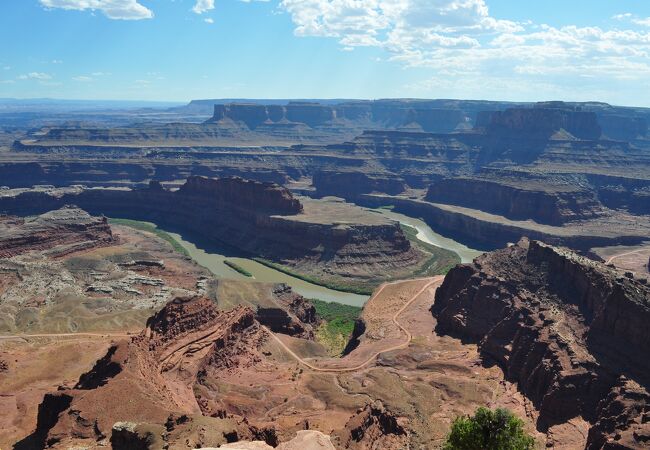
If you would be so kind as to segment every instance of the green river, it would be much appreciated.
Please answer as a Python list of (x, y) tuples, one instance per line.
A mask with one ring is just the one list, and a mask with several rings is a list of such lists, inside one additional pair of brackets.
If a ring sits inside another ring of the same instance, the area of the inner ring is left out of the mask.
[[(207, 251), (179, 234), (167, 231), (171, 236), (182, 246), (197, 263), (205, 267), (218, 277), (224, 278), (253, 280), (262, 282), (285, 283), (289, 285), (297, 292), (307, 298), (313, 298), (356, 306), (362, 306), (368, 300), (368, 296), (338, 291), (310, 283), (279, 271), (247, 258), (225, 256), (217, 251), (211, 249)], [(432, 230), (428, 225), (421, 220), (413, 218), (387, 210), (376, 210), (380, 213), (391, 219), (401, 222), (418, 230), (417, 238), (425, 242), (454, 251), (461, 257), (462, 262), (468, 262), (483, 252), (469, 248), (453, 240), (440, 235)], [(223, 263), (226, 259), (237, 264), (253, 275), (252, 279), (240, 273)]]

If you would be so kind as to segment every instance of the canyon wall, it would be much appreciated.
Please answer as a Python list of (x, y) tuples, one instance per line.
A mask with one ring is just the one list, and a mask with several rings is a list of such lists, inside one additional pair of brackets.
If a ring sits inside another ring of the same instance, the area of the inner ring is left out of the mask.
[(319, 194), (339, 196), (345, 198), (350, 198), (362, 194), (376, 192), (386, 193), (392, 195), (396, 195), (401, 193), (406, 189), (406, 185), (404, 181), (393, 175), (373, 175), (355, 171), (322, 170), (313, 174), (312, 184)]
[(561, 102), (539, 104), (532, 108), (511, 108), (504, 111), (484, 112), (478, 114), (476, 127), (485, 129), (489, 134), (508, 136), (520, 136), (530, 138), (548, 138), (560, 130), (565, 130), (575, 137), (581, 139), (594, 140), (599, 139), (602, 133), (602, 129), (594, 112), (583, 111), (577, 107), (573, 107)]
[(303, 261), (364, 265), (383, 264), (418, 264), (423, 256), (413, 249), (397, 223), (391, 221), (350, 223), (340, 224), (334, 216), (324, 221), (318, 212), (318, 205), (314, 206), (309, 214), (302, 212), (303, 205), (287, 190), (277, 185), (234, 178), (216, 180), (192, 176), (178, 191), (168, 191), (155, 182), (145, 189), (87, 189), (80, 187), (10, 191), (0, 196), (0, 211), (23, 215), (37, 214), (73, 204), (93, 214), (150, 221), (190, 233), (200, 238), (232, 248), (242, 253), (293, 265)]
[(590, 219), (598, 217), (602, 207), (593, 191), (576, 189), (571, 186), (555, 186), (548, 184), (536, 186), (523, 180), (517, 185), (508, 184), (500, 181), (475, 178), (453, 178), (436, 181), (429, 187), (425, 199), (432, 202), (450, 204), (481, 210), (506, 217), (515, 220), (524, 220), (531, 219), (539, 223), (554, 225), (561, 225), (569, 221)]
[(289, 101), (285, 104), (239, 103), (214, 104), (214, 116), (205, 123), (211, 124), (222, 123), (226, 120), (243, 123), (247, 128), (254, 130), (264, 125), (269, 126), (292, 123), (305, 125), (311, 128), (327, 127), (334, 125), (341, 127), (394, 128), (410, 127), (429, 132), (450, 132), (470, 121), (466, 112), (458, 108), (427, 107), (419, 102), (344, 102), (337, 104), (328, 104), (304, 101)]
[(442, 204), (435, 204), (430, 202), (394, 196), (367, 194), (363, 194), (352, 200), (363, 206), (374, 207), (393, 205), (395, 211), (412, 217), (420, 217), (431, 227), (444, 235), (460, 241), (473, 248), (485, 250), (490, 250), (503, 247), (513, 242), (517, 242), (521, 237), (526, 236), (555, 245), (563, 245), (579, 250), (587, 250), (593, 247), (616, 245), (637, 245), (648, 239), (642, 232), (622, 232), (618, 234), (600, 234), (577, 230), (567, 233), (556, 227), (528, 228), (523, 224), (512, 223), (491, 220), (487, 218), (478, 217), (470, 211), (466, 212), (456, 211)]
[(564, 250), (525, 239), (511, 247), (481, 256), (472, 264), (458, 266), (451, 270), (438, 290), (432, 310), (437, 319), (437, 332), (458, 337), (478, 344), (486, 362), (494, 361), (502, 367), (507, 377), (518, 384), (518, 388), (533, 401), (540, 412), (538, 427), (543, 430), (580, 416), (591, 424), (587, 445), (589, 449), (611, 448), (632, 449), (641, 447), (650, 440), (650, 426), (645, 417), (650, 401), (648, 372), (650, 365), (645, 355), (650, 341), (650, 333), (646, 324), (650, 317), (650, 289), (645, 281), (625, 277), (613, 269)]

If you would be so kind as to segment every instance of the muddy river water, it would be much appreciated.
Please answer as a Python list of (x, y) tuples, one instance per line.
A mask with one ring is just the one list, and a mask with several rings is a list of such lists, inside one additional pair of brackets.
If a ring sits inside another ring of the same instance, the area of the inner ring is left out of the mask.
[[(368, 300), (369, 296), (337, 291), (302, 280), (274, 269), (248, 258), (226, 256), (218, 251), (196, 243), (190, 237), (167, 231), (170, 235), (182, 245), (196, 262), (205, 267), (218, 277), (234, 279), (245, 279), (263, 282), (284, 283), (289, 285), (297, 292), (307, 298), (314, 298), (326, 301), (332, 301), (355, 306), (361, 306)], [(378, 210), (377, 212), (414, 228), (418, 230), (417, 238), (425, 242), (454, 251), (460, 256), (463, 262), (467, 262), (481, 253), (443, 236), (435, 232), (423, 221), (390, 211), (384, 210)], [(253, 275), (251, 278), (239, 273), (224, 263), (225, 259), (235, 263)]]

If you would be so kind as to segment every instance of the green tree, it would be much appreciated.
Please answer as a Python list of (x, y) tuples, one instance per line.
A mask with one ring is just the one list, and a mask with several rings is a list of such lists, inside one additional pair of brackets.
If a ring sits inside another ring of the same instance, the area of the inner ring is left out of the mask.
[(526, 433), (523, 428), (524, 424), (522, 420), (518, 418), (506, 409), (496, 409), (495, 411), (482, 407), (477, 409), (473, 417), (462, 416), (455, 419), (442, 450), (533, 450), (535, 442), (533, 438)]

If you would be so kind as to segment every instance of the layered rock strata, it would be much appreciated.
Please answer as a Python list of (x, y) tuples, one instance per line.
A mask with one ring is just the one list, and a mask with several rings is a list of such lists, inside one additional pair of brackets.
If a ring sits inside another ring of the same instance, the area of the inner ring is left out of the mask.
[(101, 246), (110, 245), (114, 240), (110, 227), (105, 217), (93, 217), (83, 210), (72, 207), (62, 207), (61, 209), (53, 210), (35, 217), (26, 219), (18, 217), (6, 216), (0, 216), (0, 258), (9, 258), (30, 251), (46, 251), (55, 256), (61, 256), (73, 252)]
[(518, 387), (539, 409), (538, 427), (544, 430), (579, 416), (591, 424), (586, 448), (640, 448), (650, 443), (650, 423), (648, 419), (650, 404), (647, 351), (650, 341), (647, 323), (650, 318), (650, 289), (647, 285), (619, 273), (613, 269), (570, 252), (534, 241), (523, 240), (516, 245), (480, 257), (472, 264), (458, 266), (450, 272), (437, 292), (432, 310), (438, 321), (436, 331), (478, 343), (486, 362), (493, 361), (500, 365), (508, 378), (518, 383)]
[(602, 214), (602, 206), (593, 191), (575, 188), (571, 186), (543, 184), (523, 180), (517, 184), (488, 179), (459, 177), (437, 181), (430, 186), (425, 197), (426, 201), (457, 205), (481, 210), (516, 220), (526, 220), (531, 219), (539, 223), (559, 226), (570, 221), (593, 219)]
[(535, 105), (531, 108), (511, 108), (504, 111), (486, 112), (479, 113), (476, 124), (477, 128), (486, 128), (490, 134), (509, 136), (519, 136), (529, 138), (547, 138), (552, 137), (554, 133), (564, 130), (576, 138), (594, 140), (600, 138), (602, 131), (594, 112), (584, 111), (578, 107), (570, 106), (562, 102), (549, 102)]

